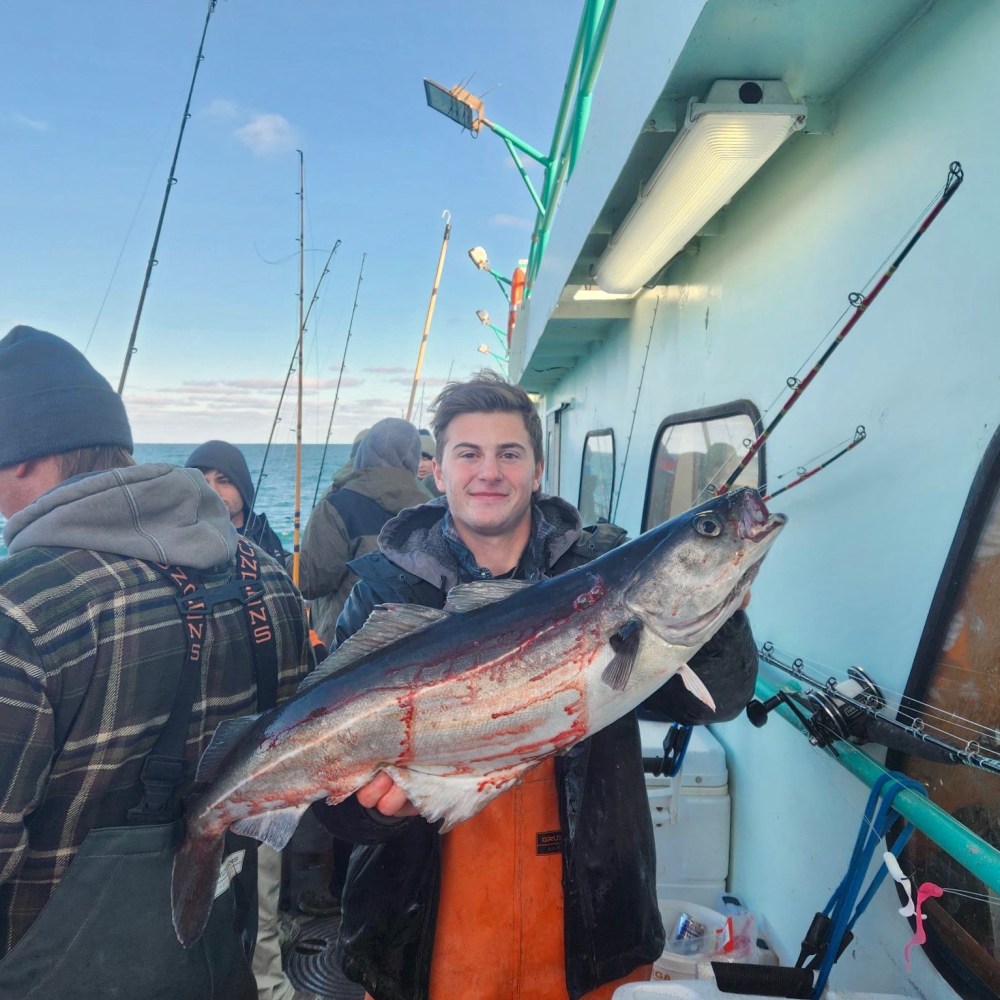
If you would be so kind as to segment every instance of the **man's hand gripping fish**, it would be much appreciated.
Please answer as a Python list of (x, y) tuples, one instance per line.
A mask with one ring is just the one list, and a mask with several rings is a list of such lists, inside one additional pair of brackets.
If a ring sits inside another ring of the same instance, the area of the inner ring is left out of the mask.
[(263, 715), (221, 723), (199, 766), (196, 791), (187, 804), (187, 835), (173, 862), (173, 922), (180, 942), (189, 946), (201, 935), (211, 906), (227, 827), (282, 850), (311, 801), (341, 802), (384, 769), (428, 821), (442, 820), (442, 833), (475, 814), (547, 756), (560, 753), (626, 714), (677, 673), (692, 692), (714, 710), (713, 698), (686, 662), (740, 606), (763, 558), (786, 520), (782, 514), (769, 515), (756, 490), (744, 489), (719, 496), (575, 570), (537, 583), (495, 579), (454, 587), (443, 610), (406, 605), (377, 607), (361, 631), (337, 649), (289, 702)]

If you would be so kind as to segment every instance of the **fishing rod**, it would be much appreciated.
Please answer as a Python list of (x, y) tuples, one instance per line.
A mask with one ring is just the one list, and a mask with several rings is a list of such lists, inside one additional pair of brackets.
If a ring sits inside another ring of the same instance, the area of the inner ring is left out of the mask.
[(441, 215), (446, 221), (441, 247), (424, 326), (406, 413), (405, 420), (410, 420), (417, 386), (419, 379), (435, 306), (441, 276), (451, 232), (451, 216), (449, 211), (445, 210)]
[(304, 157), (302, 150), (297, 150), (300, 160), (299, 217), (300, 224), (299, 235), (299, 318), (297, 344), (297, 405), (296, 428), (296, 460), (293, 522), (292, 582), (297, 587), (300, 581), (300, 537), (301, 503), (303, 379), (303, 348), (305, 323), (304, 308)]
[[(777, 656), (773, 643), (765, 642), (759, 650), (760, 659), (791, 675), (796, 681), (806, 684), (811, 690), (803, 692), (780, 691), (767, 701), (752, 700), (746, 709), (749, 722), (759, 728), (764, 725), (771, 710), (782, 704), (790, 707), (809, 732), (810, 742), (819, 747), (826, 747), (838, 740), (859, 744), (870, 742), (939, 763), (962, 764), (995, 774), (1000, 774), (1000, 759), (985, 755), (980, 740), (966, 740), (964, 746), (932, 734), (926, 721), (915, 714), (909, 718), (892, 718), (881, 713), (887, 703), (883, 692), (859, 666), (848, 667), (848, 680), (839, 682), (833, 677), (822, 679), (811, 674), (800, 657), (788, 664)], [(794, 702), (803, 706), (811, 713), (808, 717), (801, 714)]]
[(825, 352), (801, 380), (793, 376), (787, 380), (790, 396), (771, 422), (751, 445), (746, 454), (716, 494), (721, 495), (730, 489), (777, 426), (810, 384), (835, 350), (843, 341), (885, 286), (918, 241), (945, 206), (963, 181), (964, 175), (960, 162), (954, 160), (950, 165), (946, 181), (941, 196), (868, 295), (856, 292), (849, 295), (849, 302), (854, 311)]
[[(254, 497), (258, 492), (263, 478), (269, 453), (277, 426), (280, 421), (280, 413), (291, 376), (295, 370), (298, 352), (296, 342), (282, 388), (266, 446), (254, 492)], [(318, 281), (308, 308), (305, 315), (305, 322), (307, 326), (313, 307), (318, 300), (320, 288), (324, 279), (329, 272), (332, 259), (341, 244), (341, 240), (337, 239), (330, 252)]]
[(807, 471), (800, 466), (798, 477), (788, 484), (772, 493), (763, 496), (762, 501), (767, 502), (791, 489), (805, 481), (856, 447), (866, 439), (866, 431), (864, 425), (859, 425), (856, 429), (854, 439), (846, 446), (826, 460)]
[(349, 322), (340, 369), (338, 375), (334, 398), (323, 451), (313, 500), (313, 508), (317, 502), (329, 443), (332, 431), (332, 426), (337, 406), (343, 373), (346, 362), (347, 349), (350, 341), (354, 318), (357, 307), (360, 288), (363, 278), (364, 266), (367, 254), (363, 253), (356, 289), (355, 297)]
[(153, 267), (157, 264), (156, 253), (171, 190), (177, 180), (175, 172), (186, 124), (190, 116), (190, 108), (198, 70), (203, 59), (203, 51), (210, 18), (216, 7), (216, 0), (209, 0), (208, 8), (184, 110), (171, 164), (150, 254), (147, 264), (138, 304), (117, 389), (118, 395), (122, 395), (132, 357), (136, 353), (135, 342), (146, 295), (149, 287)]

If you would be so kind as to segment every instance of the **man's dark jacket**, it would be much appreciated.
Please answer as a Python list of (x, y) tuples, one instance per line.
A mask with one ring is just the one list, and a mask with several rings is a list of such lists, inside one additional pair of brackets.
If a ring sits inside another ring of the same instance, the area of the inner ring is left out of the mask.
[[(657, 902), (653, 832), (641, 761), (642, 754), (635, 711), (555, 758), (561, 825), (564, 835), (563, 868), (566, 983), (571, 1000), (656, 960), (662, 952), (665, 937)], [(390, 821), (362, 809), (353, 797), (337, 807), (315, 806), (316, 815), (334, 834), (356, 842), (343, 895), (338, 957), (346, 976), (365, 985), (375, 1000), (427, 1000), (441, 873), (439, 826), (420, 819)], [(404, 512), (387, 524), (379, 539), (380, 550), (350, 563), (359, 578), (337, 624), (338, 644), (359, 630), (376, 604), (403, 602), (443, 608), (447, 591), (457, 583), (492, 576), (478, 566), (454, 533), (444, 497)], [(624, 531), (610, 524), (582, 531), (576, 510), (557, 497), (539, 496), (533, 509), (532, 534), (514, 576), (529, 580), (559, 574), (585, 563), (625, 540)], [(718, 704), (713, 722), (734, 718), (751, 698), (758, 662), (746, 616), (739, 611), (691, 662)], [(704, 706), (685, 690), (679, 678), (673, 678), (650, 700), (659, 714), (683, 723), (706, 722)]]

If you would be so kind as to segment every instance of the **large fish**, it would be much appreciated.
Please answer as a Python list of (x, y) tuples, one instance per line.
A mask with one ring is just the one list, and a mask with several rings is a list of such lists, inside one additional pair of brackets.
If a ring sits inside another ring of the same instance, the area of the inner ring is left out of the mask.
[(402, 604), (377, 607), (362, 630), (339, 648), (289, 702), (258, 717), (222, 723), (198, 767), (198, 792), (188, 801), (186, 838), (174, 860), (172, 893), (174, 926), (180, 941), (189, 946), (200, 936), (210, 910), (227, 827), (282, 849), (309, 803), (322, 798), (336, 805), (384, 769), (428, 820), (442, 820), (442, 832), (476, 813), (546, 756), (564, 751), (627, 713), (678, 672), (689, 689), (714, 709), (709, 692), (686, 663), (738, 607), (785, 518), (769, 514), (755, 491), (746, 489), (717, 497), (575, 570), (537, 583), (497, 580), (459, 586), (450, 591), (444, 611)]

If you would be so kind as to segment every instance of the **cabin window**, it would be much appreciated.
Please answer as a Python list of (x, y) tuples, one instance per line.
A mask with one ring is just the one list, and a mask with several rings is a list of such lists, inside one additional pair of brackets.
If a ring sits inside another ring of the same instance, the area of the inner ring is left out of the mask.
[[(658, 431), (652, 453), (642, 530), (647, 530), (713, 496), (712, 487), (721, 487), (757, 436), (760, 419), (758, 411), (749, 401), (739, 401), (719, 407), (675, 415), (664, 420)], [(763, 450), (761, 448), (733, 485), (760, 487), (763, 467)]]
[(584, 525), (610, 521), (614, 486), (615, 462), (614, 433), (612, 428), (587, 432), (584, 444), (578, 505)]
[[(917, 716), (928, 734), (991, 759), (1000, 759), (1000, 435), (997, 431), (972, 488), (928, 616), (899, 716), (908, 720)], [(903, 855), (902, 866), (915, 887), (925, 881), (935, 882), (946, 894), (925, 904), (928, 955), (962, 997), (992, 998), (1000, 995), (1000, 897), (917, 830)], [(886, 764), (925, 783), (932, 801), (991, 845), (1000, 845), (1000, 775), (968, 765), (936, 763), (916, 757), (891, 754)]]

